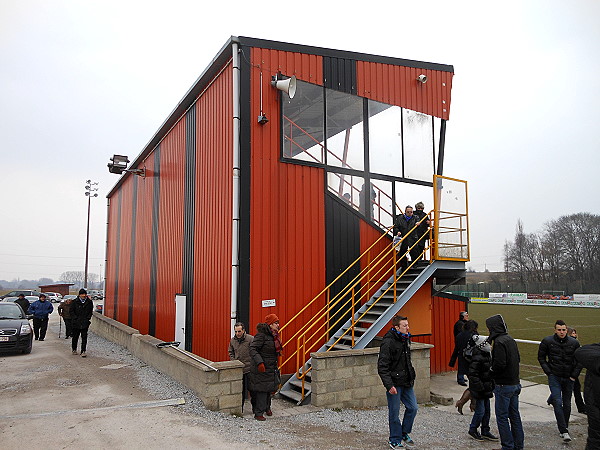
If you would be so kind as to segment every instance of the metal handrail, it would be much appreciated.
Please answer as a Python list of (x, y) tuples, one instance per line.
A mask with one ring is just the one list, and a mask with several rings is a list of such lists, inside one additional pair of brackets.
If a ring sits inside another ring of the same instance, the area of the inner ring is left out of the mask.
[[(415, 226), (411, 231), (395, 244), (388, 245), (364, 268), (289, 339), (285, 339), (286, 344), (292, 344), (296, 338), (296, 351), (289, 355), (286, 360), (282, 362), (281, 367), (296, 356), (297, 367), (296, 374), (299, 378), (303, 378), (305, 374), (301, 375), (300, 371), (306, 363), (306, 350), (307, 340), (309, 350), (323, 340), (339, 323), (348, 311), (344, 310), (349, 304), (352, 311), (372, 289), (370, 285), (374, 279), (381, 281), (379, 277), (393, 269), (396, 282), (398, 277), (397, 264), (397, 248), (413, 233), (418, 231), (418, 226), (424, 221), (429, 219), (429, 215), (425, 215)], [(343, 272), (285, 325), (289, 326), (310, 305), (325, 293), (330, 291), (331, 287), (352, 267), (368, 255), (373, 246), (383, 238), (392, 227), (391, 227), (381, 236)], [(322, 320), (332, 312), (341, 316), (334, 322)], [(355, 289), (361, 282), (367, 280), (366, 286), (360, 286), (358, 300), (355, 296)], [(393, 253), (393, 264), (388, 267), (385, 263)], [(415, 242), (400, 258), (404, 258), (416, 244)], [(404, 275), (414, 264), (414, 262), (398, 276)], [(422, 234), (417, 243), (428, 234), (431, 238), (431, 232)], [(340, 303), (348, 293), (350, 296), (341, 306)], [(359, 320), (353, 321), (352, 332), (355, 325)], [(328, 322), (329, 326), (326, 330), (321, 332)], [(317, 328), (313, 330), (320, 322), (322, 322)], [(333, 309), (338, 306), (338, 310)], [(365, 312), (360, 317), (364, 317)], [(312, 334), (308, 335), (313, 329)], [(366, 292), (362, 291), (366, 288)], [(368, 310), (372, 308), (372, 304)]]
[[(301, 132), (308, 137), (320, 147), (321, 153), (326, 152), (327, 154), (332, 156), (342, 164), (342, 167), (353, 169), (350, 165), (316, 139), (311, 134), (288, 117), (284, 115), (283, 118), (292, 126), (296, 128)], [(323, 163), (317, 158), (290, 136), (284, 134), (284, 138), (301, 150), (305, 153), (317, 163)], [(378, 194), (379, 199), (383, 196), (388, 198), (391, 201), (393, 201), (392, 197), (376, 185), (371, 184)], [(334, 173), (344, 183), (349, 185), (352, 190), (361, 191), (351, 183), (342, 178), (342, 174)], [(371, 203), (377, 206), (379, 210), (382, 210), (393, 218), (393, 213), (384, 208), (379, 201)], [(373, 220), (379, 225), (383, 225), (381, 221), (377, 220), (373, 216)], [(352, 201), (352, 195), (351, 198), (351, 205), (356, 206)]]

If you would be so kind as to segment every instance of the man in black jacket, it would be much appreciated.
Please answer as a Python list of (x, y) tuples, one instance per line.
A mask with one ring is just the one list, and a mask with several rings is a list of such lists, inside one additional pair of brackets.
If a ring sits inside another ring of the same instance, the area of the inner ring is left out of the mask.
[(14, 302), (19, 305), (27, 316), (28, 312), (30, 305), (30, 301), (25, 298), (24, 294), (19, 294), (18, 298)]
[(493, 341), (491, 373), (496, 385), (494, 389), (495, 405), (495, 412), (498, 429), (503, 450), (520, 450), (524, 448), (524, 434), (519, 409), (519, 397), (521, 390), (519, 371), (520, 356), (516, 342), (508, 333), (506, 325), (502, 316), (498, 314), (486, 319), (486, 325), (490, 333), (489, 340)]
[(538, 360), (548, 379), (549, 388), (551, 393), (550, 397), (560, 435), (564, 442), (570, 442), (571, 438), (568, 431), (571, 408), (571, 400), (574, 384), (574, 380), (578, 377), (581, 367), (575, 360), (574, 353), (580, 346), (579, 342), (568, 335), (568, 328), (563, 320), (556, 320), (554, 327), (554, 334), (546, 337), (541, 341), (538, 352)]
[(91, 323), (91, 318), (93, 314), (93, 301), (88, 297), (85, 289), (80, 289), (79, 294), (77, 299), (73, 300), (69, 313), (71, 318), (72, 346), (72, 354), (77, 355), (77, 347), (80, 334), (81, 336), (81, 356), (86, 358), (86, 352), (88, 329)]
[[(411, 205), (406, 206), (404, 214), (400, 214), (395, 218), (393, 231), (395, 236), (402, 237), (404, 238), (399, 247), (399, 253), (401, 256), (405, 254), (410, 246), (414, 245), (416, 241), (416, 232), (411, 232), (417, 223), (416, 218), (413, 214), (413, 209)], [(407, 267), (407, 257), (402, 257), (400, 262), (403, 269)], [(415, 249), (410, 250), (411, 259), (417, 250)]]
[(576, 350), (575, 355), (577, 362), (586, 368), (586, 374), (584, 386), (584, 398), (586, 405), (586, 411), (588, 419), (588, 434), (586, 450), (596, 450), (600, 449), (600, 343), (585, 345)]
[(425, 217), (428, 215), (424, 211), (424, 202), (419, 202), (415, 204), (415, 209), (414, 213), (417, 230), (416, 229), (417, 235), (415, 238), (418, 242), (416, 242), (414, 254), (416, 259), (421, 259), (426, 246), (426, 242), (430, 236), (428, 236), (430, 223), (430, 219)]
[[(378, 358), (378, 373), (386, 390), (388, 407), (389, 433), (389, 442), (390, 448), (402, 448), (404, 444), (415, 445), (410, 435), (418, 409), (417, 402), (413, 387), (415, 378), (415, 371), (411, 363), (410, 340), (408, 318), (403, 316), (394, 316), (392, 320), (392, 329), (387, 332), (383, 339)], [(402, 422), (399, 417), (401, 401), (405, 407), (405, 411)]]

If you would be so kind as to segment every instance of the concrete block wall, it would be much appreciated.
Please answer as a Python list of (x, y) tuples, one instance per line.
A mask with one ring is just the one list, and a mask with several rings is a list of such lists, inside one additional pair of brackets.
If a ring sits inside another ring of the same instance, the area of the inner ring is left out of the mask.
[[(387, 405), (385, 390), (377, 371), (377, 362), (380, 348), (368, 348), (363, 350), (349, 350), (312, 353), (311, 390), (311, 404), (317, 407), (338, 408), (367, 408)], [(415, 393), (419, 403), (430, 402), (430, 392), (429, 353), (433, 345), (413, 343), (411, 355), (416, 374)]]
[[(196, 356), (192, 357), (174, 348), (157, 348), (156, 344), (163, 342), (152, 336), (139, 334), (137, 330), (120, 323), (101, 314), (94, 313), (90, 330), (99, 335), (126, 348), (136, 357), (165, 374), (170, 376), (196, 393), (208, 409), (233, 414), (241, 414), (243, 362), (235, 361), (213, 362)], [(194, 358), (201, 360), (204, 364), (198, 362)]]

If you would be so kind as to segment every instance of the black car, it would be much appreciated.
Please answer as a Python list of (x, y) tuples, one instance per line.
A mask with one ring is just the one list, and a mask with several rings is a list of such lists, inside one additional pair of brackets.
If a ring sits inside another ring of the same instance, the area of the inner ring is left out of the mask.
[(0, 296), (0, 299), (4, 299), (6, 297), (17, 297), (22, 294), (22, 295), (27, 296), (34, 296), (39, 297), (40, 293), (34, 290), (15, 290)]
[(12, 302), (0, 302), (0, 352), (17, 352), (30, 353), (32, 349), (33, 331), (27, 317), (19, 305)]

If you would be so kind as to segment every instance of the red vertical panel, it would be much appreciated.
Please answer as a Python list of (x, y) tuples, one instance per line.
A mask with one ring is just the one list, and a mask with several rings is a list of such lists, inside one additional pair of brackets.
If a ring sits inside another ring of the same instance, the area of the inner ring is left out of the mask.
[(138, 179), (136, 226), (136, 241), (135, 256), (133, 313), (132, 326), (137, 329), (143, 334), (147, 334), (149, 330), (150, 283), (151, 263), (151, 252), (152, 224), (154, 173), (154, 158), (152, 154), (144, 163), (147, 177)]
[[(278, 92), (270, 86), (270, 78), (279, 70), (286, 75), (295, 75), (299, 79), (322, 85), (322, 59), (312, 55), (308, 58), (309, 64), (304, 64), (305, 58), (298, 54), (254, 48), (252, 52), (251, 95), (251, 117), (256, 117), (260, 108), (260, 73), (263, 72), (263, 110), (270, 119), (269, 123), (263, 126), (253, 121), (251, 128), (251, 147), (250, 234), (250, 328), (253, 332), (257, 323), (263, 321), (266, 314), (276, 312), (283, 325), (325, 286), (325, 259), (324, 174), (322, 169), (283, 163), (279, 161), (280, 151), (279, 109)], [(262, 308), (261, 300), (276, 299), (276, 308)], [(292, 335), (301, 324), (295, 324), (286, 329), (283, 337)]]
[(174, 298), (175, 294), (181, 291), (182, 279), (182, 256), (183, 234), (184, 203), (185, 159), (185, 120), (180, 120), (161, 143), (159, 218), (158, 229), (158, 250), (156, 282), (157, 289), (156, 300), (156, 338), (169, 341), (174, 338), (175, 305)]
[(117, 217), (118, 207), (118, 194), (109, 198), (109, 204), (107, 214), (107, 243), (106, 247), (105, 288), (104, 314), (112, 318), (114, 313), (115, 283), (117, 277), (113, 276), (116, 263), (115, 258), (117, 248), (116, 244), (118, 231), (117, 226), (118, 221)]
[[(421, 69), (362, 61), (357, 61), (357, 94), (374, 100), (403, 107), (445, 119), (449, 119), (451, 84), (453, 74), (449, 72), (427, 69)], [(429, 79), (424, 85), (416, 80), (419, 74), (425, 74)]]
[(196, 205), (194, 240), (194, 292), (192, 349), (196, 353), (211, 360), (228, 360), (227, 345), (230, 338), (232, 226), (232, 207), (233, 127), (232, 68), (231, 63), (215, 80), (197, 101), (196, 122)]
[(119, 233), (120, 237), (120, 248), (116, 250), (119, 252), (118, 283), (118, 296), (119, 302), (117, 306), (117, 311), (116, 320), (127, 324), (128, 320), (128, 303), (130, 287), (130, 268), (131, 236), (133, 196), (133, 177), (130, 177), (123, 182), (121, 189), (122, 198), (121, 202), (121, 216)]
[(454, 348), (454, 342), (453, 327), (458, 317), (460, 311), (464, 310), (465, 306), (463, 302), (451, 299), (439, 297), (433, 297), (433, 327), (431, 336), (417, 336), (412, 339), (416, 342), (428, 343), (434, 345), (430, 354), (430, 362), (431, 366), (430, 371), (433, 374), (456, 370), (449, 367), (448, 363), (451, 354)]

